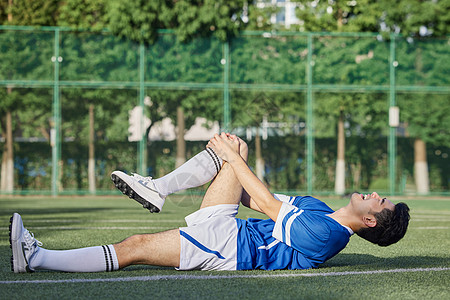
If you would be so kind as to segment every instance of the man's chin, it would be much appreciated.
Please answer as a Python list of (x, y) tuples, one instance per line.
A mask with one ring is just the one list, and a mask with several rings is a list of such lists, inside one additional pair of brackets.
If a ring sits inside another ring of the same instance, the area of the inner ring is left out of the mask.
[(351, 201), (360, 201), (362, 198), (360, 193), (359, 192), (356, 192), (352, 193), (352, 194), (350, 198)]

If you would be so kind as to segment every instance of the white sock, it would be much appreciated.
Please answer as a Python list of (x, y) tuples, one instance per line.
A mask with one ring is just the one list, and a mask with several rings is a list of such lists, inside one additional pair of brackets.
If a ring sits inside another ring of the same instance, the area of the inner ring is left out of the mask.
[(119, 269), (119, 266), (117, 258), (113, 245), (103, 245), (105, 246), (100, 246), (76, 249), (72, 250), (48, 250), (40, 247), (35, 254), (31, 258), (29, 263), (31, 268), (35, 269), (61, 271), (66, 272), (95, 272), (114, 271)]
[(216, 154), (211, 148), (206, 148), (205, 150), (199, 153), (178, 168), (166, 175), (153, 181), (159, 193), (164, 197), (178, 191), (200, 186), (212, 180), (219, 172), (223, 163), (222, 159), (216, 155)]

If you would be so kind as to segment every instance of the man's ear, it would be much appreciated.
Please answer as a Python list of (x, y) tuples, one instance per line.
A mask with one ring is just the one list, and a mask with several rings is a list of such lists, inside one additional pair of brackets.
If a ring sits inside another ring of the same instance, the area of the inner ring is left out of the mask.
[(377, 224), (376, 218), (374, 216), (370, 215), (371, 216), (363, 216), (363, 222), (366, 226), (371, 227), (375, 227)]

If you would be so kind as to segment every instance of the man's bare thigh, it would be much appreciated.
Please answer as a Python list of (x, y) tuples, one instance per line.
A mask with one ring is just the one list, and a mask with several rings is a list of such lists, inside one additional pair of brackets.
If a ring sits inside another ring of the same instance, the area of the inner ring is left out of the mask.
[(222, 167), (220, 171), (208, 189), (204, 197), (200, 208), (222, 204), (239, 204), (241, 197), (242, 191), (242, 187), (240, 183), (235, 175), (231, 165), (225, 162)]

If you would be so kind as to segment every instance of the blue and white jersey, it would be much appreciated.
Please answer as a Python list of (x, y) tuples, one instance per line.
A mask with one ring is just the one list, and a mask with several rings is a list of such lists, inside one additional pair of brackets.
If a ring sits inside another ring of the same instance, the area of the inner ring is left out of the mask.
[(343, 226), (329, 216), (334, 211), (323, 202), (310, 196), (300, 197), (291, 197), (283, 195), (274, 195), (277, 199), (283, 202), (276, 221), (270, 220), (250, 219), (246, 220), (236, 219), (239, 232), (237, 244), (237, 270), (256, 269), (272, 270), (279, 269), (307, 269), (316, 267), (337, 254), (347, 245), (350, 237), (353, 233), (350, 228)]

